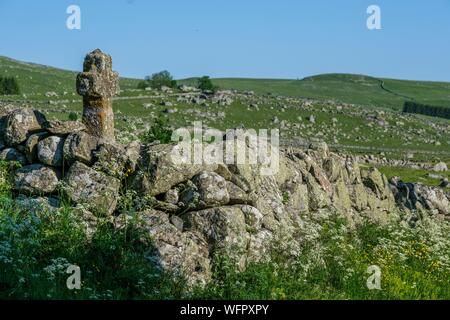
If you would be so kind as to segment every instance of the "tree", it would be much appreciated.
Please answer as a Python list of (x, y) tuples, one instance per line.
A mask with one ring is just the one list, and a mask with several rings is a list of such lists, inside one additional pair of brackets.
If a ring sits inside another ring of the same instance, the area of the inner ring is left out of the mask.
[(204, 76), (200, 78), (199, 77), (197, 88), (201, 90), (203, 92), (210, 92), (215, 93), (218, 89), (218, 87), (213, 85), (213, 84), (209, 76)]
[(421, 114), (435, 117), (439, 117), (443, 118), (450, 119), (450, 107), (436, 106), (427, 105), (411, 101), (406, 101), (404, 104), (403, 112), (406, 113), (410, 113)]
[(147, 80), (142, 80), (144, 81), (140, 81), (138, 84), (137, 89), (144, 90), (151, 85), (149, 83)]
[(0, 77), (0, 94), (3, 95), (15, 95), (20, 94), (20, 90), (19, 85), (16, 78), (12, 77)]
[(159, 89), (164, 86), (172, 88), (174, 88), (177, 86), (177, 82), (173, 78), (171, 74), (166, 70), (160, 72), (152, 74), (152, 76), (147, 76), (144, 81), (139, 83), (138, 85), (138, 89), (142, 89), (145, 88), (149, 86), (156, 89)]

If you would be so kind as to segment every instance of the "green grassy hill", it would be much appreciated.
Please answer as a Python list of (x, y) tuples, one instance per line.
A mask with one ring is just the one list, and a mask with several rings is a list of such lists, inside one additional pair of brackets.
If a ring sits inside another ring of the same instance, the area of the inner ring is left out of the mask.
[[(195, 103), (178, 91), (166, 93), (136, 89), (140, 80), (120, 78), (122, 93), (114, 99), (116, 127), (122, 140), (137, 139), (138, 134), (144, 132), (159, 114), (164, 114), (172, 126), (177, 128), (192, 125), (193, 121), (202, 121), (209, 127), (223, 130), (242, 125), (253, 129), (280, 128), (284, 143), (297, 143), (300, 138), (309, 141), (324, 141), (339, 150), (362, 154), (378, 154), (382, 157), (401, 159), (412, 156), (417, 160), (450, 160), (450, 120), (440, 118), (399, 113), (405, 100), (412, 99), (426, 104), (450, 106), (450, 83), (393, 80), (346, 74), (328, 74), (297, 80), (258, 79), (214, 79), (215, 84), (224, 89), (237, 89), (241, 91), (254, 91), (256, 95), (230, 94), (233, 102), (227, 107), (214, 103), (201, 104)], [(0, 102), (4, 101), (27, 105), (40, 110), (50, 119), (67, 119), (71, 113), (76, 113), (80, 119), (82, 110), (82, 99), (75, 91), (76, 72), (63, 70), (0, 57), (0, 76), (17, 76), (23, 95), (13, 96), (0, 96)], [(187, 84), (196, 84), (196, 78), (178, 81)], [(315, 99), (307, 103), (298, 97)], [(172, 111), (169, 116), (167, 112), (168, 102)], [(355, 106), (341, 106), (342, 101)], [(45, 95), (52, 90), (58, 95)], [(315, 119), (314, 123), (308, 120), (313, 115)], [(331, 99), (338, 103), (328, 103)]]
[[(10, 58), (0, 56), (0, 76), (16, 77), (18, 79), (22, 94), (29, 96), (36, 96), (45, 94), (47, 92), (53, 91), (60, 94), (66, 92), (70, 94), (75, 93), (75, 86), (76, 76), (78, 72), (65, 70), (37, 64), (18, 61)], [(121, 78), (120, 84), (123, 89), (134, 88), (137, 86), (138, 80), (132, 79)]]
[[(413, 100), (431, 105), (450, 106), (450, 83), (385, 79), (380, 79), (362, 75), (340, 74), (324, 74), (299, 80), (269, 79), (223, 78), (212, 80), (216, 85), (223, 89), (235, 89), (243, 91), (253, 91), (258, 94), (267, 94), (330, 100), (346, 103), (350, 103), (379, 108), (401, 109), (405, 100)], [(30, 98), (37, 98), (50, 91), (54, 91), (60, 94), (64, 92), (70, 94), (75, 93), (75, 78), (77, 72), (64, 70), (36, 64), (23, 62), (0, 56), (0, 76), (15, 76), (19, 81), (22, 92)], [(136, 79), (121, 78), (121, 89), (128, 89), (136, 88), (140, 80)], [(185, 84), (196, 84), (196, 78), (191, 78), (178, 81)]]
[[(341, 74), (325, 74), (306, 78), (301, 80), (222, 78), (213, 80), (214, 84), (224, 89), (234, 89), (248, 91), (253, 91), (258, 94), (270, 94), (328, 100), (334, 100), (339, 102), (350, 103), (381, 108), (401, 109), (405, 100), (413, 100), (431, 105), (450, 106), (450, 83), (435, 82), (382, 79), (361, 75)], [(189, 84), (195, 83), (196, 78), (181, 81)]]

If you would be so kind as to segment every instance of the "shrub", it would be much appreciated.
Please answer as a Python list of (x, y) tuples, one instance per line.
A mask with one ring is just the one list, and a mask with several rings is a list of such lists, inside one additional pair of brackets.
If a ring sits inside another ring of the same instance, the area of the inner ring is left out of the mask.
[(11, 196), (12, 186), (12, 172), (21, 166), (18, 162), (4, 161), (0, 161), (0, 197), (9, 197)]
[(172, 129), (169, 127), (167, 119), (164, 116), (160, 115), (155, 121), (148, 132), (140, 136), (141, 141), (145, 143), (151, 143), (157, 141), (163, 144), (171, 143), (172, 139)]
[[(122, 230), (115, 229), (107, 219), (98, 221), (97, 229), (89, 242), (85, 235), (85, 226), (71, 208), (64, 208), (56, 212), (34, 212), (24, 211), (14, 205), (14, 200), (2, 198), (0, 204), (0, 299), (148, 299), (181, 298), (185, 287), (183, 279), (162, 272), (159, 267), (145, 258), (145, 253), (152, 248), (143, 245), (142, 239), (147, 239), (151, 243), (148, 234), (137, 228), (136, 219), (129, 220), (127, 227)], [(65, 272), (70, 264), (80, 266), (82, 285), (80, 290), (68, 290), (65, 283), (69, 275)]]
[(150, 85), (149, 81), (145, 80), (141, 81), (138, 84), (137, 89), (144, 90), (148, 87), (150, 87)]
[[(162, 272), (160, 268), (144, 257), (152, 249), (149, 234), (139, 228), (138, 216), (131, 214), (126, 228), (118, 230), (106, 219), (100, 219), (95, 232), (89, 242), (85, 236), (85, 226), (71, 208), (64, 208), (56, 212), (32, 212), (22, 210), (15, 205), (12, 198), (0, 197), (0, 298), (35, 299), (246, 299), (450, 299), (450, 256), (449, 223), (426, 217), (414, 228), (395, 223), (382, 226), (366, 222), (353, 228), (344, 220), (335, 216), (324, 218), (303, 216), (298, 236), (302, 240), (300, 248), (291, 246), (291, 242), (284, 239), (274, 239), (271, 250), (265, 254), (266, 261), (250, 263), (245, 271), (239, 271), (235, 261), (217, 251), (214, 256), (213, 281), (207, 286), (188, 291), (185, 280), (181, 277)], [(66, 270), (69, 264), (77, 264), (82, 271), (82, 290), (69, 291), (66, 286)], [(381, 290), (369, 290), (366, 285), (368, 276), (367, 267), (375, 264), (381, 268)]]
[(203, 92), (211, 92), (213, 93), (217, 92), (218, 88), (217, 86), (214, 86), (209, 76), (204, 76), (198, 79), (198, 81), (197, 88), (201, 90)]
[(20, 94), (20, 90), (19, 85), (16, 78), (12, 77), (0, 77), (0, 95), (15, 95)]
[(70, 112), (69, 116), (68, 117), (69, 120), (72, 121), (77, 121), (78, 119), (78, 114), (75, 112)]
[(171, 88), (176, 88), (177, 84), (176, 80), (173, 79), (172, 75), (167, 71), (165, 70), (160, 72), (152, 74), (152, 76), (147, 76), (145, 80), (140, 82), (138, 85), (138, 89), (144, 89), (147, 87), (151, 87), (157, 89), (159, 89), (164, 86)]

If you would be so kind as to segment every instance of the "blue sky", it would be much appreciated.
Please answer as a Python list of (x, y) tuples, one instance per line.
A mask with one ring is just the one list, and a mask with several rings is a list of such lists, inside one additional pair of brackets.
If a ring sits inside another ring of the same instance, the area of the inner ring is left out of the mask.
[[(0, 54), (22, 60), (80, 71), (84, 54), (98, 47), (113, 56), (114, 68), (123, 76), (142, 78), (147, 75), (167, 68), (176, 78), (204, 75), (219, 77), (298, 78), (316, 74), (337, 72), (366, 74), (375, 76), (406, 79), (450, 81), (450, 0), (309, 0), (68, 0), (28, 0), (0, 0)], [(367, 30), (367, 7), (373, 3), (381, 7), (382, 30)], [(73, 3), (81, 7), (81, 30), (66, 29), (67, 7)]]

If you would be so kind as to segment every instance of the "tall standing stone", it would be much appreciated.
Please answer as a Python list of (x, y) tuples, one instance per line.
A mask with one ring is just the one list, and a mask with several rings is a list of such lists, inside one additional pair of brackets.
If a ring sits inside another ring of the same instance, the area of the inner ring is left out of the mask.
[(91, 135), (110, 142), (115, 141), (114, 132), (114, 116), (112, 106), (112, 98), (119, 92), (118, 73), (112, 71), (112, 60), (111, 56), (104, 53), (101, 50), (97, 49), (85, 57), (82, 73), (78, 74), (77, 79), (77, 91), (79, 95), (83, 96), (83, 122), (87, 128), (87, 132)]

